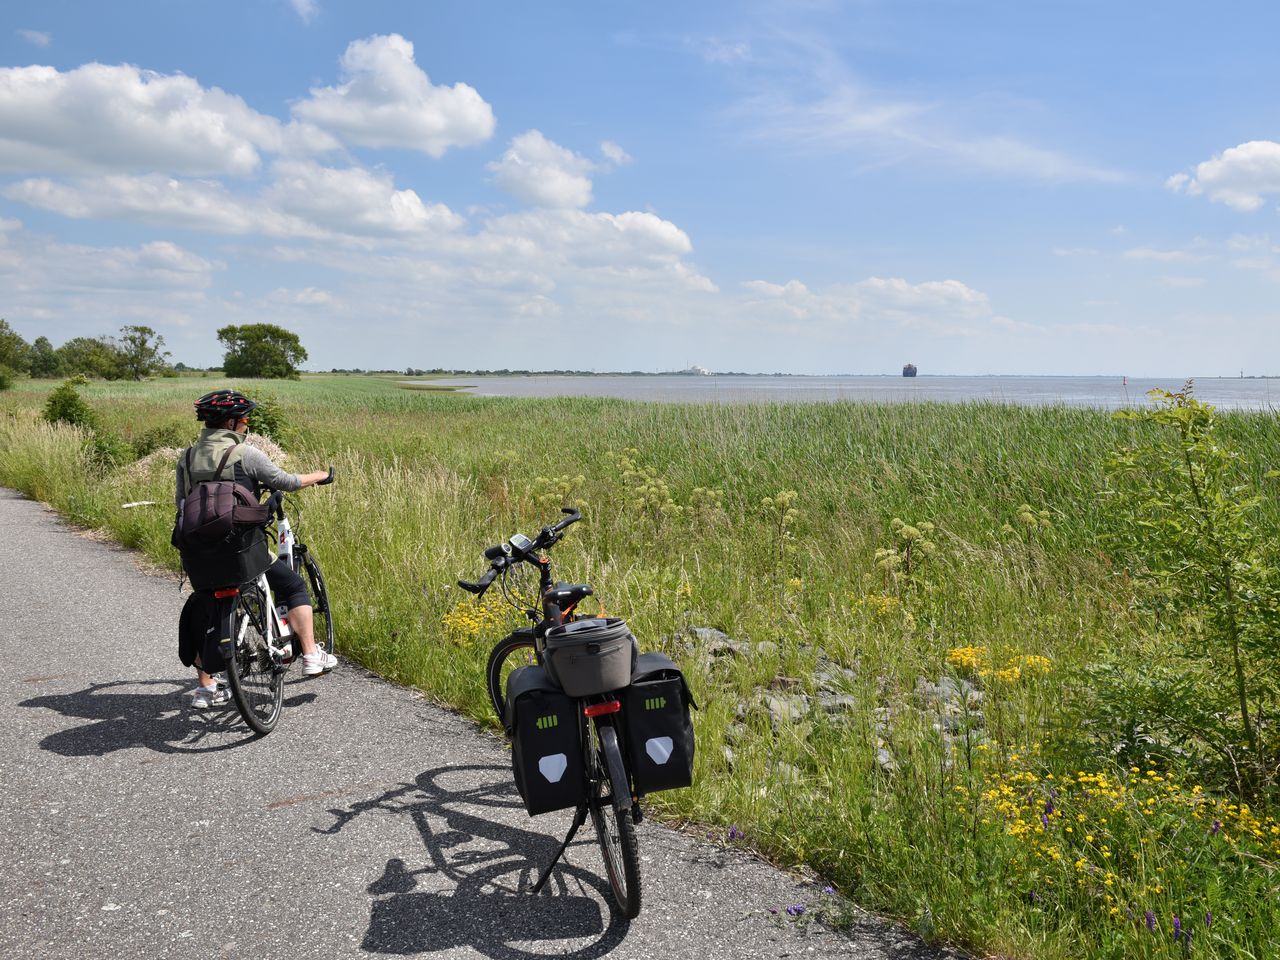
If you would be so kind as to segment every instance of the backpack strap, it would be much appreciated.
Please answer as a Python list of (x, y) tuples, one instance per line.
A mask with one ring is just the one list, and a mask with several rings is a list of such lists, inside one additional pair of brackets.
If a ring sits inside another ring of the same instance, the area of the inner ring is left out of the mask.
[(219, 463), (214, 475), (214, 480), (220, 480), (223, 471), (232, 453), (236, 450), (237, 444), (233, 443), (226, 450)]
[[(184, 496), (189, 495), (194, 486), (191, 476), (191, 465), (194, 446), (189, 446), (186, 451), (183, 460), (184, 467), (183, 472), (183, 482)], [(220, 461), (213, 477), (214, 481), (220, 479), (223, 472), (231, 455), (236, 449), (239, 444), (233, 444), (228, 447)]]

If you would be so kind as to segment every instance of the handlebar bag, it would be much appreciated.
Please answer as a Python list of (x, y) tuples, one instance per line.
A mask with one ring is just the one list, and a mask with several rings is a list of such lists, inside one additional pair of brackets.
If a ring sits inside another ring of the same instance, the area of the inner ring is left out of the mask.
[(689, 708), (697, 708), (683, 674), (672, 660), (662, 653), (644, 653), (639, 656), (631, 683), (623, 693), (623, 716), (633, 781), (637, 795), (691, 786), (696, 742)]
[(512, 769), (517, 788), (530, 816), (560, 809), (578, 807), (585, 799), (583, 764), (576, 703), (558, 687), (541, 666), (529, 665), (513, 671), (507, 682), (507, 726), (512, 738)]
[(585, 697), (623, 689), (630, 683), (638, 651), (636, 642), (625, 621), (619, 618), (588, 618), (566, 623), (546, 631), (544, 661), (551, 676), (570, 697)]

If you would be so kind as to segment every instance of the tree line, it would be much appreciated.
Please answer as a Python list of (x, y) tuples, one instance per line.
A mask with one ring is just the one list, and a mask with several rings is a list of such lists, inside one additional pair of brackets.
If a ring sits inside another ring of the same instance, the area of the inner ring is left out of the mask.
[[(81, 375), (108, 380), (141, 380), (160, 375), (175, 375), (189, 368), (182, 364), (170, 364), (164, 337), (146, 325), (123, 325), (117, 336), (75, 337), (55, 348), (46, 336), (39, 336), (30, 344), (4, 320), (0, 318), (0, 389), (14, 377), (53, 378)], [(308, 356), (297, 335), (276, 325), (262, 323), (224, 326), (216, 333), (225, 350), (221, 370), (229, 377), (298, 379), (300, 365)]]

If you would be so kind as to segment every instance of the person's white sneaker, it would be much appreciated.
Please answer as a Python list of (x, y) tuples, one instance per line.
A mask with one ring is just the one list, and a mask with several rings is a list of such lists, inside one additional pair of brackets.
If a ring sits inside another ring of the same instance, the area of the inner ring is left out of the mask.
[(312, 653), (305, 654), (301, 657), (303, 676), (318, 676), (329, 672), (335, 668), (338, 662), (336, 657), (322, 650), (318, 649)]
[(230, 693), (227, 689), (219, 687), (210, 687), (198, 686), (191, 700), (191, 708), (196, 709), (206, 709), (227, 703), (230, 699)]

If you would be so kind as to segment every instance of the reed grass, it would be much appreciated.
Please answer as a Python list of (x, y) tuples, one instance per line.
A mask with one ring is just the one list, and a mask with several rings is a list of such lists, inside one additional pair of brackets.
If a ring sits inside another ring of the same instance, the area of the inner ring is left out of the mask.
[[(1098, 547), (1113, 521), (1099, 495), (1104, 458), (1133, 428), (1099, 411), (976, 404), (677, 405), (588, 398), (512, 400), (398, 389), (393, 380), (316, 377), (262, 385), (279, 399), (289, 421), (290, 466), (302, 471), (333, 463), (339, 483), (295, 497), (294, 516), (327, 572), (342, 652), (491, 726), (481, 671), (495, 633), (470, 631), (453, 613), (471, 601), (452, 583), (482, 572), (482, 548), (552, 520), (567, 496), (587, 517), (555, 552), (560, 577), (590, 581), (607, 612), (626, 616), (645, 648), (667, 650), (683, 664), (700, 703), (695, 787), (650, 798), (662, 815), (753, 846), (781, 863), (813, 866), (856, 902), (900, 918), (925, 935), (1020, 958), (1280, 956), (1280, 827), (1259, 812), (1197, 789), (1176, 771), (1119, 769), (1089, 730), (1087, 670), (1102, 657), (1161, 658), (1162, 652), (1135, 614), (1129, 582)], [(77, 523), (100, 527), (171, 568), (172, 472), (162, 461), (148, 471), (96, 470), (87, 458), (83, 432), (42, 423), (36, 415), (48, 386), (26, 381), (0, 397), (0, 482), (51, 503)], [(104, 421), (137, 433), (188, 416), (192, 397), (224, 380), (91, 385), (85, 392)], [(763, 696), (817, 695), (815, 674), (836, 664), (854, 708), (780, 724), (760, 705)], [(1280, 458), (1280, 438), (1269, 415), (1233, 414), (1224, 421), (1260, 479)], [(933, 524), (933, 551), (907, 577), (877, 564), (877, 551), (904, 547), (893, 521)], [(946, 713), (919, 690), (944, 678), (973, 683), (983, 700)], [(712, 656), (687, 630), (712, 626), (753, 645), (744, 655)], [(1260, 521), (1276, 529), (1280, 504), (1266, 503)], [(121, 510), (120, 504), (142, 500), (161, 506)]]

